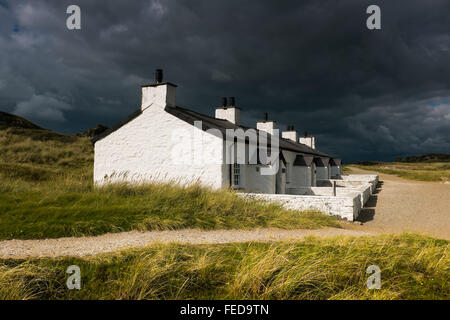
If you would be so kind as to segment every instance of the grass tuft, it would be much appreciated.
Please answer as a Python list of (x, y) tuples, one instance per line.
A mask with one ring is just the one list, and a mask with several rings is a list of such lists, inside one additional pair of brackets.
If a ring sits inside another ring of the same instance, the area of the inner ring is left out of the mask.
[(88, 138), (61, 135), (41, 130), (15, 131), (8, 129), (0, 132), (0, 239), (32, 239), (95, 235), (113, 232), (136, 230), (161, 230), (186, 228), (213, 229), (244, 229), (274, 227), (289, 229), (296, 228), (314, 229), (327, 226), (340, 227), (336, 219), (317, 212), (302, 212), (283, 209), (280, 205), (262, 203), (254, 200), (243, 199), (230, 190), (215, 191), (195, 185), (181, 187), (173, 184), (150, 183), (145, 185), (113, 184), (98, 188), (93, 187), (93, 149)]
[(450, 182), (450, 162), (424, 162), (410, 163), (394, 162), (390, 163), (380, 162), (373, 162), (366, 165), (358, 164), (352, 164), (351, 166), (365, 170), (369, 170), (398, 176), (406, 179), (419, 181)]
[[(84, 258), (38, 259), (26, 261), (10, 260), (0, 260), (0, 297), (15, 299), (230, 299), (450, 299), (450, 289), (448, 281), (449, 260), (448, 255), (449, 242), (412, 234), (384, 235), (372, 237), (339, 237), (331, 239), (308, 238), (302, 241), (269, 243), (245, 243), (214, 245), (157, 244), (141, 249), (129, 249), (113, 253)], [(82, 287), (79, 291), (66, 289), (65, 282), (68, 276), (65, 272), (66, 268), (73, 263), (81, 268)], [(366, 286), (368, 265), (378, 265), (381, 270), (381, 290), (369, 290)]]

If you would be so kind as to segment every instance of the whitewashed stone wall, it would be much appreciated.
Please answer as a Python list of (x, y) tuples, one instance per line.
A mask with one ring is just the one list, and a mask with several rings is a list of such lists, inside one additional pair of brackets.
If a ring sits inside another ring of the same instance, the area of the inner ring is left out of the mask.
[(248, 164), (250, 165), (245, 165), (245, 180), (246, 178), (245, 190), (246, 192), (263, 193), (272, 193), (272, 194), (276, 193), (276, 174), (272, 175), (261, 175), (261, 168), (269, 166), (258, 165), (254, 165)]
[(345, 181), (350, 181), (365, 182), (370, 184), (372, 193), (375, 191), (379, 181), (379, 177), (378, 175), (364, 174), (350, 174), (348, 175), (343, 175), (342, 174), (341, 179)]
[(303, 166), (294, 166), (293, 164), (297, 155), (297, 153), (290, 151), (286, 150), (282, 150), (283, 156), (288, 164), (286, 168), (290, 179), (288, 179), (289, 183), (286, 183), (286, 189), (290, 188), (305, 187), (314, 186), (316, 177), (314, 172), (315, 170), (315, 166), (313, 163), (311, 167)]
[(325, 167), (320, 166), (316, 166), (316, 179), (318, 180), (329, 179), (330, 177), (329, 166)]
[[(371, 189), (369, 184), (365, 184), (364, 186), (352, 187), (336, 187), (336, 196), (341, 196), (343, 197), (348, 196), (359, 195), (363, 207), (371, 196)], [(287, 194), (298, 195), (305, 195), (328, 196), (333, 196), (333, 187), (302, 187), (300, 188), (292, 188), (287, 190)]]
[(293, 166), (292, 169), (292, 182), (290, 186), (291, 187), (293, 188), (298, 187), (308, 187), (312, 186), (312, 171), (311, 167), (305, 166)]
[[(144, 109), (142, 114), (109, 135), (95, 143), (94, 181), (98, 184), (121, 181), (136, 182), (154, 181), (171, 182), (186, 184), (197, 182), (207, 187), (218, 188), (225, 187), (227, 182), (222, 174), (227, 172), (223, 159), (223, 140), (220, 138), (196, 128), (164, 111), (163, 107), (154, 104)], [(198, 146), (202, 148), (197, 155), (205, 158), (196, 161), (195, 156), (195, 150)], [(187, 159), (188, 155), (192, 155), (191, 160)]]
[(330, 166), (330, 177), (333, 178), (340, 178), (342, 173), (342, 171), (341, 166)]
[(302, 211), (307, 210), (317, 210), (326, 214), (333, 215), (352, 221), (357, 218), (361, 209), (360, 194), (351, 195), (343, 197), (339, 196), (334, 197), (326, 196), (312, 196), (290, 195), (268, 194), (242, 193), (237, 194), (245, 198), (263, 200), (265, 201), (278, 203), (287, 209), (298, 210)]
[(369, 185), (371, 193), (374, 193), (378, 184), (379, 180), (378, 175), (342, 175), (340, 179), (318, 179), (316, 182), (318, 187), (331, 187), (335, 181), (337, 186), (342, 187), (359, 188), (364, 186)]

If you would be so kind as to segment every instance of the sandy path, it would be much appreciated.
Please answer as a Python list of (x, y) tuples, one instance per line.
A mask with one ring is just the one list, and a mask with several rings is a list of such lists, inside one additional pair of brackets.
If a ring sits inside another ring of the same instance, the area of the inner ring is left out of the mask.
[[(450, 239), (450, 185), (441, 183), (419, 182), (407, 180), (391, 175), (376, 173), (380, 176), (381, 186), (376, 194), (372, 196), (363, 210), (357, 223), (344, 223), (346, 229), (328, 228), (313, 230), (292, 230), (274, 229), (238, 230), (224, 230), (204, 231), (191, 229), (171, 231), (127, 232), (107, 234), (95, 237), (67, 238), (36, 240), (12, 240), (0, 241), (0, 258), (56, 257), (61, 256), (83, 256), (109, 252), (130, 247), (142, 247), (153, 243), (166, 242), (172, 242), (196, 244), (212, 244), (257, 241), (273, 241), (302, 239), (306, 236), (329, 237), (344, 235), (358, 236), (379, 233), (394, 233), (408, 231), (426, 234), (441, 238)], [(369, 171), (352, 168), (354, 173), (369, 173)]]
[(371, 235), (367, 232), (334, 228), (327, 228), (315, 230), (288, 230), (270, 228), (266, 229), (244, 230), (224, 230), (204, 231), (192, 229), (169, 231), (158, 231), (140, 232), (136, 231), (117, 233), (111, 233), (99, 236), (91, 237), (83, 237), (77, 238), (71, 237), (54, 239), (34, 240), (8, 240), (0, 241), (0, 258), (7, 258), (53, 257), (60, 256), (83, 256), (109, 252), (121, 249), (133, 247), (142, 247), (153, 243), (170, 242), (197, 244), (212, 244), (257, 241), (272, 241), (301, 239), (306, 236), (327, 237), (342, 235), (356, 236)]
[(436, 182), (424, 182), (407, 180), (396, 176), (363, 170), (351, 167), (353, 173), (375, 173), (379, 175), (381, 184), (377, 194), (373, 195), (361, 213), (360, 218), (362, 225), (352, 224), (349, 228), (356, 230), (371, 232), (396, 233), (407, 231), (416, 232), (434, 236), (440, 238), (450, 239), (450, 185)]

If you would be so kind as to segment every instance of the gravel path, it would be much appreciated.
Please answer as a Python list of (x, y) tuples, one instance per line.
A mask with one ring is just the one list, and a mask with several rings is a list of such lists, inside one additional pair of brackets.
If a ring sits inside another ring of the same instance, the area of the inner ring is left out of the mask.
[(371, 173), (375, 173), (379, 175), (382, 187), (378, 189), (378, 193), (372, 196), (361, 213), (360, 218), (362, 225), (358, 225), (354, 223), (348, 227), (354, 230), (365, 231), (369, 232), (396, 233), (407, 231), (420, 233), (446, 239), (450, 239), (450, 184), (434, 182), (424, 182), (407, 180), (396, 176), (363, 170), (351, 167), (353, 173), (360, 173), (364, 174)]
[(327, 228), (315, 230), (288, 230), (270, 228), (266, 229), (244, 230), (225, 230), (203, 231), (194, 229), (190, 229), (170, 231), (156, 231), (140, 232), (136, 231), (116, 233), (111, 233), (99, 236), (91, 237), (82, 237), (78, 238), (72, 237), (54, 239), (34, 240), (10, 240), (0, 241), (0, 258), (7, 258), (53, 257), (61, 256), (83, 256), (109, 252), (121, 249), (133, 247), (142, 247), (153, 243), (170, 242), (197, 244), (213, 244), (239, 242), (292, 240), (304, 238), (305, 236), (330, 237), (341, 235), (359, 236), (364, 235), (370, 235), (370, 233), (361, 231), (349, 230), (334, 228)]
[[(198, 244), (212, 244), (257, 241), (273, 241), (301, 239), (306, 236), (327, 237), (342, 235), (358, 236), (379, 233), (394, 233), (408, 231), (432, 235), (441, 238), (450, 239), (450, 184), (410, 181), (391, 175), (377, 173), (380, 177), (382, 185), (377, 194), (373, 195), (361, 213), (359, 223), (343, 223), (346, 229), (328, 228), (313, 230), (292, 230), (274, 229), (238, 230), (224, 230), (204, 231), (192, 229), (169, 231), (130, 232), (114, 233), (93, 237), (67, 238), (36, 240), (12, 240), (0, 241), (0, 258), (20, 258), (70, 256), (84, 256), (110, 252), (120, 249), (146, 246), (153, 243), (170, 242)], [(354, 173), (370, 173), (368, 171), (352, 168)]]

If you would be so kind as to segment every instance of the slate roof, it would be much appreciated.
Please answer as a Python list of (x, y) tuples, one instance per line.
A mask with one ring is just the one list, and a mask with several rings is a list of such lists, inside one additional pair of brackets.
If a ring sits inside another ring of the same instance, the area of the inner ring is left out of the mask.
[(329, 163), (330, 159), (331, 158), (323, 157), (315, 157), (314, 160), (314, 164), (315, 162), (316, 166), (321, 167), (327, 167)]
[(333, 166), (341, 166), (342, 162), (342, 160), (337, 158), (332, 158), (330, 161), (330, 165)]
[(293, 163), (293, 166), (311, 166), (312, 163), (314, 159), (314, 156), (304, 155), (297, 155)]
[[(202, 121), (202, 130), (217, 129), (225, 136), (227, 129), (243, 129), (244, 131), (252, 128), (241, 125), (236, 125), (226, 120), (219, 119), (206, 115), (184, 108), (178, 106), (174, 107), (166, 106), (165, 111), (182, 120), (194, 126), (194, 121)], [(308, 155), (319, 156), (317, 157), (333, 158), (331, 156), (309, 147), (303, 144), (297, 143), (291, 140), (279, 137), (279, 145), (280, 149), (292, 151)], [(91, 140), (94, 143), (115, 131), (138, 116), (143, 112), (139, 109), (117, 124)], [(269, 146), (271, 138), (270, 134), (267, 134), (267, 141)], [(251, 129), (257, 130), (258, 129), (253, 128)]]

